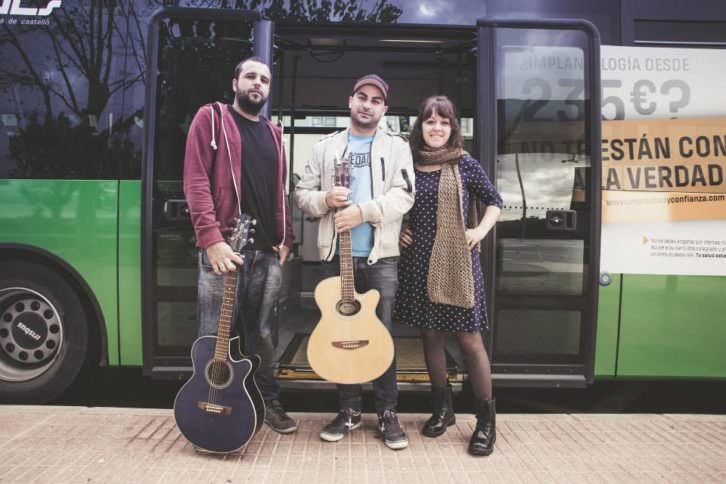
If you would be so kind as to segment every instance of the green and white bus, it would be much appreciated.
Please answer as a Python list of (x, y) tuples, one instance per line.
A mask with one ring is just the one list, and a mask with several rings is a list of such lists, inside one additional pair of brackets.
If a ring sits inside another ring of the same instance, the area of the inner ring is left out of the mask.
[[(196, 266), (194, 240), (182, 190), (183, 147), (189, 123), (198, 106), (213, 100), (231, 101), (231, 71), (240, 58), (258, 54), (273, 65), (273, 89), (267, 108), (271, 119), (283, 122), (292, 191), (315, 140), (346, 125), (349, 88), (359, 75), (376, 71), (391, 84), (390, 108), (383, 122), (387, 129), (406, 135), (423, 97), (445, 92), (458, 106), (467, 149), (481, 161), (503, 195), (506, 207), (482, 254), (492, 330), (484, 335), (497, 385), (581, 387), (601, 379), (650, 378), (726, 378), (726, 359), (720, 345), (726, 338), (726, 122), (722, 80), (726, 73), (726, 8), (716, 0), (671, 1), (481, 0), (216, 1), (6, 1), (0, 5), (0, 402), (43, 402), (61, 394), (86, 366), (136, 366), (155, 378), (180, 378), (191, 373), (189, 350), (195, 336)], [(285, 267), (282, 294), (277, 306), (279, 376), (285, 387), (314, 390), (331, 386), (310, 369), (305, 354), (306, 340), (319, 316), (311, 295), (319, 278), (316, 245), (316, 222), (293, 209), (296, 238), (294, 257)], [(395, 327), (400, 388), (417, 388), (428, 380), (416, 330)], [(466, 379), (466, 365), (455, 344), (447, 347), (449, 378), (458, 384)]]

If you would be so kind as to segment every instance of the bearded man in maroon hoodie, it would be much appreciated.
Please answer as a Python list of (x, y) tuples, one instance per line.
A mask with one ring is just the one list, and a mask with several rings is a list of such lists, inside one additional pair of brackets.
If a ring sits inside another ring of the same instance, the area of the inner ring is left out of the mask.
[[(282, 141), (282, 131), (259, 113), (269, 97), (271, 78), (269, 66), (260, 58), (252, 57), (240, 62), (235, 69), (232, 87), (235, 95), (233, 104), (212, 103), (201, 107), (192, 121), (187, 138), (184, 165), (184, 190), (196, 236), (199, 268), (197, 312), (199, 336), (215, 334), (219, 317), (225, 271), (238, 271), (237, 300), (235, 322), (237, 332), (243, 335), (245, 354), (259, 354), (263, 361), (255, 376), (255, 380), (264, 398), (266, 410), (265, 422), (274, 430), (281, 433), (291, 433), (297, 429), (297, 423), (286, 414), (279, 401), (279, 385), (273, 375), (277, 329), (274, 315), (281, 284), (281, 270), (293, 245), (293, 232), (288, 198), (285, 190), (287, 167)], [(242, 213), (249, 214), (257, 220), (253, 243), (244, 247), (240, 254), (235, 253), (225, 240), (234, 226), (236, 217)]]

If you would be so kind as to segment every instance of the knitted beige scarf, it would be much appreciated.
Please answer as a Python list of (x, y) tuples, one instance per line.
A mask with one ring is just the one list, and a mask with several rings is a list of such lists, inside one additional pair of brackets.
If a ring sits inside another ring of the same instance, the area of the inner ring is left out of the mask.
[(459, 161), (465, 152), (457, 148), (441, 148), (436, 150), (425, 148), (417, 153), (417, 164), (423, 165), (442, 164), (439, 182), (437, 204), (437, 227), (429, 265), (427, 284), (428, 299), (433, 303), (446, 304), (469, 309), (474, 307), (474, 285), (470, 250), (465, 237), (466, 228), (462, 213), (463, 202), (461, 177), (458, 166)]

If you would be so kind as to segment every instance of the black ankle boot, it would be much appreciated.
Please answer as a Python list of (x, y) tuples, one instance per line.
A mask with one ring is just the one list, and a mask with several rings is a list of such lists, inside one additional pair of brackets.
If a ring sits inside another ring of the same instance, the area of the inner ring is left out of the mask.
[(476, 399), (476, 413), (477, 423), (469, 444), (468, 450), (471, 455), (482, 456), (488, 456), (493, 452), (493, 448), (496, 438), (496, 420), (495, 399), (487, 400), (482, 400)]
[(424, 425), (422, 429), (422, 434), (428, 437), (436, 437), (441, 435), (446, 431), (447, 427), (455, 424), (455, 416), (453, 406), (452, 388), (448, 383), (446, 387), (442, 387), (432, 386), (432, 402), (433, 414)]

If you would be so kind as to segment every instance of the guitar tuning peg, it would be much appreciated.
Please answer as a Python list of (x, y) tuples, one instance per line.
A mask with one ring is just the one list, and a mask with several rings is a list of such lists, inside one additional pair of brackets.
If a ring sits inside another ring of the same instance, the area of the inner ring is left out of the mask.
[(254, 238), (251, 238), (247, 239), (247, 244), (253, 244), (254, 242)]
[(254, 228), (250, 228), (248, 232), (250, 235), (255, 234), (256, 230)]
[(251, 219), (250, 223), (253, 227), (254, 226), (257, 224), (257, 220), (253, 218), (254, 219)]

